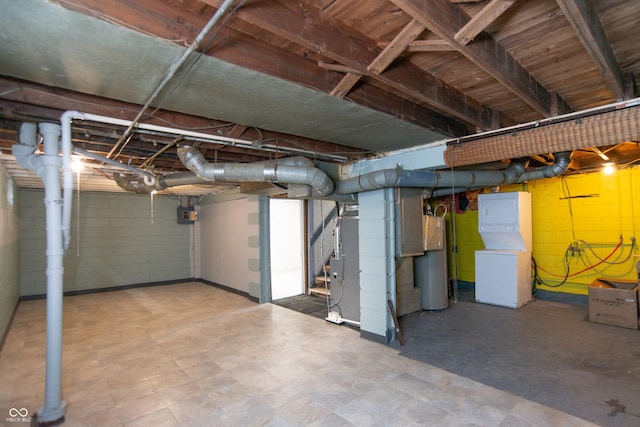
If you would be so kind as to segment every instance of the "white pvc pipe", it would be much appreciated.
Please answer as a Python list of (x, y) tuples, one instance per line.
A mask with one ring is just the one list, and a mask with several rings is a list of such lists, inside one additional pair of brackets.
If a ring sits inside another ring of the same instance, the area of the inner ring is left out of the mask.
[(34, 123), (23, 122), (20, 127), (18, 143), (12, 146), (12, 151), (19, 165), (29, 170), (33, 170), (40, 178), (43, 178), (44, 172), (41, 156), (34, 153), (37, 141), (37, 125)]
[(73, 171), (71, 165), (71, 155), (73, 146), (71, 140), (71, 122), (73, 118), (83, 118), (85, 114), (74, 111), (67, 111), (61, 115), (62, 138), (61, 138), (63, 177), (63, 187), (64, 191), (63, 200), (62, 231), (64, 238), (64, 252), (68, 249), (70, 238), (70, 228), (72, 208), (73, 186)]
[(44, 423), (58, 421), (64, 417), (66, 405), (61, 398), (62, 340), (62, 309), (63, 287), (63, 262), (64, 252), (61, 228), (62, 222), (62, 213), (60, 195), (60, 167), (59, 148), (60, 126), (52, 123), (41, 123), (39, 128), (44, 140), (44, 155), (42, 159), (44, 165), (45, 203), (46, 210), (47, 262), (46, 274), (47, 278), (47, 323), (46, 346), (45, 399), (43, 407), (38, 410), (38, 421)]

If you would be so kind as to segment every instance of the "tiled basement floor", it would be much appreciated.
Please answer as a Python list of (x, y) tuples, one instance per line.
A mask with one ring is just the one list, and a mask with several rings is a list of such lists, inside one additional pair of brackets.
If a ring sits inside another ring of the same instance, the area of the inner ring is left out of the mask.
[[(463, 425), (496, 426), (582, 426), (590, 424), (559, 411), (402, 356), (394, 348), (362, 339), (357, 331), (270, 304), (256, 304), (241, 296), (199, 283), (186, 283), (69, 297), (64, 300), (64, 346), (63, 395), (68, 404), (64, 426), (238, 426), (269, 425), (278, 426), (323, 425), (329, 426), (412, 425), (454, 426)], [(27, 408), (31, 414), (43, 404), (45, 321), (45, 300), (20, 302), (0, 358), (0, 422), (4, 422), (10, 408)]]

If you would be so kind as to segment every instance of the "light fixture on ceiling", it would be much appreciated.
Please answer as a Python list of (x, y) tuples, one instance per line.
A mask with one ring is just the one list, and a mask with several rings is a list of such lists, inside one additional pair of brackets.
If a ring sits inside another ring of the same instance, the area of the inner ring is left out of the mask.
[(82, 161), (80, 156), (72, 156), (72, 160), (71, 165), (73, 171), (77, 173), (80, 173), (84, 168), (84, 164)]
[(607, 163), (603, 163), (603, 167), (602, 171), (605, 175), (609, 175), (613, 174), (616, 170), (617, 169), (615, 164), (612, 162), (605, 162)]

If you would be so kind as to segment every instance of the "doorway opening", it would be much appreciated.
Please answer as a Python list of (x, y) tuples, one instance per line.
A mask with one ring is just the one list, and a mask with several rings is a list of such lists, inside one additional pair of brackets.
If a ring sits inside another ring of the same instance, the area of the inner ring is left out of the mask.
[(304, 223), (304, 203), (300, 200), (293, 200), (272, 198), (269, 205), (270, 215), (270, 247), (271, 269), (271, 299), (275, 300), (303, 294), (305, 290), (305, 280)]

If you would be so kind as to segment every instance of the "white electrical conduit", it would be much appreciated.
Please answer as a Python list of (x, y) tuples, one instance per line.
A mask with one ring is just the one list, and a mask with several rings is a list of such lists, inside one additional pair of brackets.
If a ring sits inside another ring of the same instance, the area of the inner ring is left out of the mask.
[[(136, 125), (136, 129), (178, 136), (182, 136), (186, 139), (191, 139), (198, 141), (210, 142), (228, 146), (237, 146), (256, 150), (252, 143), (253, 142), (242, 139), (211, 134), (150, 124), (140, 123)], [(62, 115), (68, 114), (71, 119), (75, 119), (115, 125), (118, 126), (129, 126), (132, 121), (87, 113), (82, 113), (75, 111), (68, 111)], [(294, 152), (304, 155), (310, 155), (316, 158), (324, 158), (329, 160), (346, 161), (347, 157), (336, 155), (319, 153), (312, 151), (291, 148), (273, 147), (269, 145), (264, 145), (258, 150), (273, 152)], [(105, 162), (112, 161), (110, 164), (123, 165), (114, 160), (101, 157), (98, 160)], [(70, 123), (69, 124), (69, 136), (71, 132)], [(65, 122), (62, 123), (64, 133)], [(145, 173), (137, 169), (137, 173)]]

